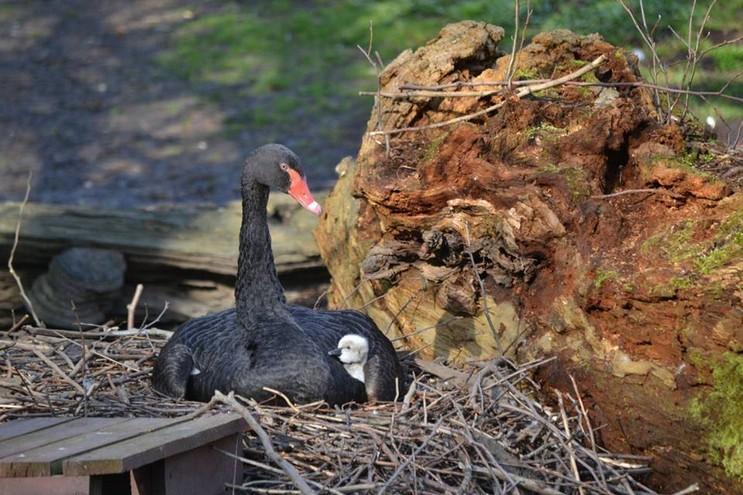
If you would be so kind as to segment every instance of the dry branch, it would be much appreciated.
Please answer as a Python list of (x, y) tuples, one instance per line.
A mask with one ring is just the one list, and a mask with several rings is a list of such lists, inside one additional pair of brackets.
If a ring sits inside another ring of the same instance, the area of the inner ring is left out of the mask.
[[(0, 421), (21, 416), (82, 414), (85, 407), (89, 415), (175, 417), (199, 415), (226, 405), (243, 415), (256, 436), (247, 435), (245, 452), (235, 457), (245, 465), (245, 481), (233, 485), (234, 490), (255, 493), (381, 493), (444, 492), (476, 494), (495, 493), (517, 493), (655, 494), (632, 476), (646, 471), (643, 464), (648, 460), (609, 453), (597, 446), (582, 402), (565, 395), (564, 406), (554, 410), (540, 401), (543, 394), (529, 376), (532, 370), (550, 360), (533, 361), (518, 367), (506, 359), (485, 362), (470, 369), (454, 369), (442, 364), (422, 361), (408, 364), (416, 377), (400, 390), (407, 390), (403, 404), (386, 403), (330, 409), (319, 403), (292, 407), (252, 403), (250, 408), (231, 395), (216, 394), (210, 404), (173, 400), (153, 393), (148, 382), (155, 356), (166, 340), (166, 331), (146, 337), (136, 331), (113, 338), (111, 329), (94, 329), (81, 338), (81, 332), (66, 332), (27, 326), (5, 335), (0, 345), (0, 377), (0, 386), (4, 398), (0, 404)], [(75, 379), (82, 361), (87, 369), (81, 386)], [(69, 373), (70, 363), (78, 363)]]
[[(599, 66), (606, 59), (606, 55), (601, 55), (590, 63), (571, 73), (560, 78), (526, 86), (518, 90), (515, 94), (518, 99), (528, 95), (554, 87), (559, 86), (570, 80), (576, 79)], [(421, 126), (407, 127), (396, 129), (370, 132), (367, 134), (371, 136), (380, 135), (392, 135), (412, 131), (417, 131), (448, 126), (459, 122), (468, 121), (489, 113), (505, 105), (506, 101), (501, 101), (482, 110), (462, 116), (441, 122)]]
[(20, 205), (19, 209), (18, 218), (15, 230), (13, 242), (7, 264), (9, 272), (15, 280), (22, 298), (26, 306), (34, 319), (37, 326), (42, 327), (44, 326), (34, 311), (33, 306), (25, 291), (21, 280), (14, 268), (13, 263), (20, 236), (20, 232), (24, 210), (29, 198), (33, 173), (29, 170), (24, 198)]

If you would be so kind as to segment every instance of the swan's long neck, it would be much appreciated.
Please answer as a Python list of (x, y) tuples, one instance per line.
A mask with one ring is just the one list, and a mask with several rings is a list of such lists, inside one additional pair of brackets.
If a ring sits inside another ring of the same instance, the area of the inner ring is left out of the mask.
[(242, 195), (242, 220), (239, 243), (238, 271), (235, 292), (238, 320), (246, 327), (253, 327), (258, 320), (287, 314), (284, 292), (277, 274), (272, 253), (266, 210), (269, 192), (269, 188), (247, 177), (243, 180)]

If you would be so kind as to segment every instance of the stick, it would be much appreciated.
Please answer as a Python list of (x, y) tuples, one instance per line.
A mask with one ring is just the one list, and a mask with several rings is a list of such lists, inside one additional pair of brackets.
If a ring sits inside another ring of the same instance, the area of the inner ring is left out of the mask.
[(229, 406), (236, 412), (242, 416), (258, 437), (264, 449), (266, 455), (275, 463), (282, 468), (303, 495), (315, 495), (316, 493), (296, 470), (293, 465), (281, 457), (274, 448), (270, 438), (266, 432), (248, 410), (235, 399), (233, 391), (226, 395), (217, 390), (214, 395), (214, 400)]
[(644, 193), (652, 193), (663, 194), (678, 198), (683, 197), (680, 195), (664, 189), (629, 189), (608, 194), (596, 195), (591, 196), (592, 199), (603, 199), (615, 197), (629, 194)]
[(24, 210), (29, 198), (33, 173), (30, 169), (27, 180), (25, 196), (19, 208), (19, 213), (15, 233), (14, 241), (11, 250), (7, 265), (10, 273), (15, 280), (25, 304), (32, 316), (37, 326), (44, 327), (44, 324), (40, 320), (34, 311), (32, 303), (26, 294), (20, 278), (13, 267), (13, 261), (19, 240), (23, 214)]
[[(695, 96), (718, 97), (743, 104), (743, 97), (729, 95), (724, 92), (731, 83), (741, 75), (737, 74), (720, 89), (716, 91), (708, 90), (696, 90), (677, 88), (639, 81), (635, 82), (628, 81), (606, 82), (567, 81), (561, 84), (572, 86), (591, 87), (624, 87), (654, 89), (662, 92)], [(484, 97), (502, 93), (502, 90), (471, 91), (442, 91), (436, 90), (437, 86), (418, 86), (408, 85), (400, 87), (401, 92), (379, 92), (380, 96), (393, 99), (400, 99), (416, 97)], [(512, 81), (512, 86), (526, 86), (534, 84), (540, 84), (550, 81), (549, 79), (526, 80)], [(509, 81), (493, 81), (489, 82), (472, 83), (472, 86), (507, 86)], [(377, 92), (359, 91), (359, 96), (376, 96)], [(441, 86), (457, 87), (470, 85), (470, 83), (462, 82)]]
[[(477, 112), (441, 122), (420, 126), (408, 127), (390, 130), (369, 132), (368, 135), (372, 136), (377, 135), (391, 135), (398, 134), (410, 131), (417, 131), (425, 129), (439, 128), (454, 124), (459, 122), (468, 121), (480, 116), (485, 115), (505, 105), (506, 101), (502, 101)], [(563, 77), (545, 82), (524, 87), (516, 92), (516, 97), (521, 98), (530, 94), (563, 84), (568, 81), (575, 79), (594, 69), (606, 60), (606, 55), (601, 55), (589, 64)]]
[(133, 297), (131, 301), (127, 306), (128, 315), (127, 316), (127, 329), (131, 330), (134, 329), (134, 314), (142, 293), (143, 289), (143, 284), (137, 284)]
[[(556, 393), (558, 398), (562, 422), (566, 436), (566, 444), (569, 448), (568, 451), (570, 458), (570, 464), (576, 481), (581, 482), (580, 474), (577, 465), (574, 452), (572, 448), (570, 448), (570, 442), (572, 442), (572, 434), (570, 430), (567, 417), (565, 412), (563, 399), (561, 394), (558, 390)], [(585, 493), (582, 487), (578, 485), (578, 490), (581, 495)]]
[(84, 388), (79, 384), (68, 376), (65, 372), (58, 367), (54, 362), (41, 352), (36, 349), (33, 349), (34, 354), (38, 357), (54, 371), (58, 375), (65, 381), (71, 385), (84, 397), (86, 396), (86, 392)]

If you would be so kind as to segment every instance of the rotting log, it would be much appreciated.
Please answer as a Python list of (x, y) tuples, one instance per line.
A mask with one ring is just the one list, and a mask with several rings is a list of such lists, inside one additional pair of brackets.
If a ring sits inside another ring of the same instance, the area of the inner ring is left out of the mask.
[[(448, 86), (448, 91), (490, 90), (483, 97), (433, 97), (429, 95), (378, 99), (357, 158), (340, 163), (341, 178), (329, 197), (315, 236), (332, 277), (329, 306), (364, 308), (379, 326), (424, 357), (440, 356), (453, 362), (507, 355), (522, 361), (545, 356), (558, 356), (540, 375), (544, 383), (572, 393), (574, 377), (607, 449), (653, 456), (651, 484), (665, 492), (700, 482), (705, 493), (738, 493), (743, 487), (743, 453), (740, 449), (743, 397), (743, 331), (743, 195), (736, 186), (695, 168), (698, 157), (677, 125), (659, 125), (650, 92), (640, 87), (558, 86), (526, 98), (507, 97), (499, 110), (452, 126), (430, 126), (485, 109), (505, 99), (490, 87), (455, 86), (451, 83), (485, 83), (505, 80), (510, 57), (497, 49), (504, 30), (487, 24), (468, 21), (448, 26), (422, 48), (401, 53), (380, 75), (380, 92), (397, 95), (403, 86)], [(582, 37), (566, 31), (539, 34), (516, 55), (515, 80), (562, 78), (603, 56), (600, 67), (581, 76), (579, 82), (640, 82), (635, 58), (594, 35)], [(389, 152), (381, 133), (408, 127), (425, 128), (389, 135)]]
[[(86, 207), (28, 203), (25, 208), (19, 242), (14, 259), (14, 266), (24, 274), (24, 284), (28, 290), (34, 277), (45, 271), (51, 258), (65, 248), (85, 246), (115, 250), (124, 254), (127, 264), (126, 279), (128, 283), (118, 308), (124, 311), (137, 283), (144, 283), (145, 287), (140, 306), (141, 317), (146, 307), (150, 317), (156, 315), (167, 301), (169, 305), (168, 319), (180, 320), (233, 306), (234, 301), (232, 293), (237, 266), (241, 202), (232, 202), (223, 207), (181, 205), (165, 206), (142, 210), (103, 210)], [(298, 207), (289, 196), (271, 195), (268, 208), (274, 256), (279, 273), (287, 287), (289, 300), (301, 300), (318, 292), (311, 287), (321, 285), (327, 278), (311, 231), (317, 223), (316, 217)], [(0, 259), (7, 260), (13, 244), (19, 209), (18, 202), (0, 203)], [(4, 262), (0, 272), (0, 298), (0, 310), (7, 320), (10, 308), (19, 307), (20, 300), (15, 284), (4, 269)]]

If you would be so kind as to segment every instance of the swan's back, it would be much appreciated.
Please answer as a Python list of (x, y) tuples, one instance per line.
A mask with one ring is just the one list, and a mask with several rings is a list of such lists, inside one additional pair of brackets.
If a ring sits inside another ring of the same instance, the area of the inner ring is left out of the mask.
[(312, 319), (305, 329), (299, 325), (276, 318), (260, 320), (259, 330), (247, 331), (239, 322), (234, 308), (188, 321), (178, 328), (161, 352), (153, 372), (153, 385), (155, 389), (170, 396), (208, 402), (216, 389), (225, 392), (232, 390), (241, 395), (259, 400), (269, 399), (273, 394), (263, 389), (267, 387), (280, 391), (299, 404), (323, 399), (332, 405), (353, 401), (362, 402), (365, 398), (364, 386), (349, 376), (341, 364), (326, 355), (337, 344), (332, 331), (323, 330), (323, 322), (327, 323), (327, 319)]

